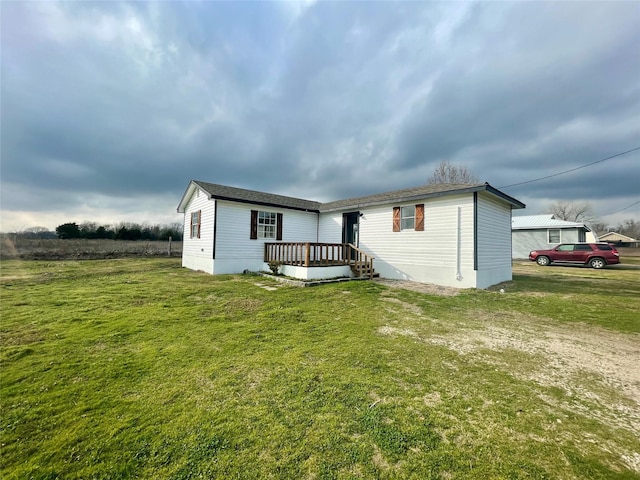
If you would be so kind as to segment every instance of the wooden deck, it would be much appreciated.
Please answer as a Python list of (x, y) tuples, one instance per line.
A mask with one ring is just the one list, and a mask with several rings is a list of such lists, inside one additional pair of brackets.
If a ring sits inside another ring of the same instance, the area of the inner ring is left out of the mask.
[(309, 268), (313, 267), (328, 266), (349, 265), (354, 273), (360, 277), (367, 276), (371, 278), (375, 275), (373, 265), (374, 258), (351, 244), (345, 243), (323, 243), (299, 242), (293, 243), (280, 242), (276, 243), (265, 243), (264, 262), (276, 261), (284, 265), (291, 265)]

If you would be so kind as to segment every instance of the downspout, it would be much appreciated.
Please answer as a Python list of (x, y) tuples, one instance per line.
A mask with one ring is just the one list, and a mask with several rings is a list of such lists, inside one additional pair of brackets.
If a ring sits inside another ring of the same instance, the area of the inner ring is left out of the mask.
[(511, 265), (513, 268), (513, 226), (512, 228), (513, 222), (513, 205), (510, 205), (510, 211), (509, 209), (510, 216), (510, 220), (509, 224), (511, 229), (510, 232), (510, 247), (511, 261)]
[(213, 236), (212, 257), (215, 261), (216, 255), (216, 250), (217, 232), (217, 228), (218, 206), (218, 201), (214, 199), (214, 215)]
[(478, 192), (474, 192), (473, 201), (473, 260), (474, 264), (473, 267), (474, 271), (478, 272), (478, 236), (479, 232), (478, 223)]
[(461, 207), (457, 207), (457, 242), (456, 263), (457, 265), (456, 280), (461, 281), (463, 277), (461, 271)]

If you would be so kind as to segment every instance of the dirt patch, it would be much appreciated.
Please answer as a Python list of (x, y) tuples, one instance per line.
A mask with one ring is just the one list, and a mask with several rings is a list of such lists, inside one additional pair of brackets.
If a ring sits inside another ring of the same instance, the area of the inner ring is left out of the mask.
[(616, 333), (595, 327), (573, 325), (567, 328), (522, 322), (518, 328), (497, 326), (489, 324), (483, 330), (472, 330), (446, 337), (433, 337), (427, 340), (432, 343), (443, 344), (463, 354), (468, 354), (483, 349), (500, 351), (510, 349), (543, 356), (546, 360), (546, 372), (539, 373), (535, 378), (544, 384), (556, 384), (553, 378), (567, 377), (573, 374), (588, 372), (600, 376), (604, 382), (616, 389), (621, 390), (635, 402), (640, 403), (640, 335)]
[(420, 338), (416, 332), (411, 329), (406, 328), (402, 329), (386, 325), (378, 328), (378, 333), (385, 335), (392, 336), (407, 336), (416, 338)]
[(418, 306), (401, 300), (393, 297), (382, 297), (383, 301), (400, 305), (401, 307), (410, 312), (419, 316), (422, 316), (423, 312), (422, 308)]
[(279, 288), (277, 286), (273, 286), (265, 285), (261, 283), (254, 283), (254, 285), (259, 287), (268, 291), (275, 291)]
[(442, 401), (441, 396), (439, 392), (432, 392), (425, 395), (424, 394), (423, 400), (426, 406), (430, 407), (434, 407), (442, 403)]
[(384, 456), (379, 448), (374, 444), (374, 454), (372, 458), (372, 463), (378, 468), (382, 470), (390, 470), (391, 466)]
[(6, 347), (11, 346), (15, 346), (28, 345), (41, 342), (45, 339), (41, 331), (33, 330), (28, 330), (26, 331), (19, 331), (12, 334), (0, 334), (0, 344)]
[(382, 278), (374, 280), (377, 283), (393, 288), (399, 288), (418, 292), (432, 295), (445, 296), (454, 296), (459, 294), (460, 290), (452, 287), (448, 287), (432, 284), (421, 283), (412, 281), (387, 279)]
[[(575, 325), (563, 327), (546, 324), (538, 319), (524, 321), (504, 317), (497, 319), (484, 318), (484, 327), (457, 331), (447, 335), (424, 335), (412, 329), (387, 326), (380, 327), (378, 331), (382, 335), (410, 337), (422, 342), (444, 346), (463, 355), (476, 355), (479, 362), (492, 363), (510, 369), (510, 373), (516, 377), (534, 381), (540, 385), (558, 387), (567, 394), (564, 400), (552, 398), (541, 392), (541, 397), (547, 403), (556, 404), (592, 417), (606, 424), (636, 432), (640, 430), (640, 338), (638, 334), (623, 334), (585, 325)], [(531, 354), (532, 361), (519, 366), (507, 356), (503, 358), (501, 353)], [(480, 311), (477, 318), (483, 320)]]
[(231, 299), (226, 302), (225, 307), (227, 312), (253, 312), (259, 309), (263, 305), (263, 301), (257, 299), (241, 297)]

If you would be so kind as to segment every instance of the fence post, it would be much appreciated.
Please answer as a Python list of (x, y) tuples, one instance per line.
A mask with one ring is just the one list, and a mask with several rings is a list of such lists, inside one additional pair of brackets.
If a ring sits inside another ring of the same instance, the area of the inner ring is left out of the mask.
[(168, 241), (168, 256), (171, 256), (172, 252), (172, 236), (169, 236)]
[(309, 267), (310, 261), (310, 243), (307, 242), (305, 245), (306, 246), (305, 259), (305, 267)]

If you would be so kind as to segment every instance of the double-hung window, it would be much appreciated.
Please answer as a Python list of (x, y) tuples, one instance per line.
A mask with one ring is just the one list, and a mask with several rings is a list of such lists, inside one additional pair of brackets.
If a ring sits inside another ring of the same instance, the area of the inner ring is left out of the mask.
[(257, 230), (258, 238), (275, 239), (276, 237), (277, 217), (276, 213), (270, 212), (258, 211), (258, 221)]
[(190, 234), (190, 238), (200, 238), (201, 230), (201, 210), (197, 210), (199, 211), (192, 212), (191, 215)]
[(398, 232), (407, 230), (424, 231), (425, 219), (425, 215), (424, 204), (414, 204), (416, 205), (398, 206), (393, 208), (393, 231)]
[(282, 240), (282, 234), (283, 214), (272, 212), (253, 210), (251, 212), (250, 239), (269, 239)]
[(548, 229), (548, 243), (553, 244), (557, 244), (561, 242), (561, 240), (560, 229)]
[(405, 206), (401, 207), (401, 230), (413, 230), (415, 226), (415, 213), (416, 209), (414, 204), (409, 206)]

